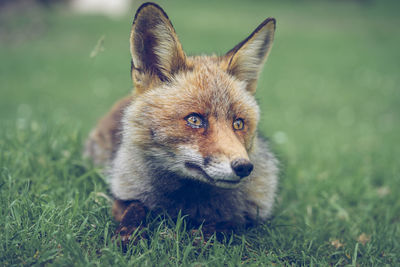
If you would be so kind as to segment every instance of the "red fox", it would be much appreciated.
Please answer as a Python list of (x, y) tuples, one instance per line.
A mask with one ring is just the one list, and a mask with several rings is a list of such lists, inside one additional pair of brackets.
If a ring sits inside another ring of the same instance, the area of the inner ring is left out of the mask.
[(121, 222), (115, 233), (126, 241), (137, 228), (143, 224), (147, 211), (158, 212), (164, 211), (174, 219), (180, 211), (192, 222), (203, 227), (204, 232), (223, 232), (242, 225), (250, 225), (259, 220), (264, 220), (270, 216), (274, 204), (278, 177), (278, 161), (270, 150), (267, 142), (258, 136), (257, 127), (260, 112), (254, 96), (259, 73), (270, 51), (273, 42), (276, 22), (274, 18), (267, 18), (245, 39), (224, 55), (198, 56), (186, 56), (171, 23), (161, 7), (153, 3), (145, 3), (137, 10), (130, 35), (131, 73), (135, 88), (133, 94), (117, 103), (92, 132), (86, 144), (85, 152), (97, 163), (109, 165), (110, 186), (114, 201), (112, 212), (116, 220)]

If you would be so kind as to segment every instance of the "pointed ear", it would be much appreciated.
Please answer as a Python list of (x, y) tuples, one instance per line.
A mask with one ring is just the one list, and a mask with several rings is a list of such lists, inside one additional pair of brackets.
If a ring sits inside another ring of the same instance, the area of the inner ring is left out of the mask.
[(267, 58), (273, 42), (276, 22), (274, 18), (268, 18), (261, 23), (251, 35), (241, 42), (226, 54), (225, 56), (229, 63), (228, 64), (227, 70), (230, 74), (247, 83), (247, 90), (255, 94), (257, 79), (263, 65)]
[(132, 58), (132, 62), (131, 66), (132, 76), (137, 92), (141, 93), (145, 90), (157, 84), (171, 80), (175, 73), (185, 68), (186, 57), (171, 22), (165, 12), (157, 5), (153, 3), (145, 3), (138, 9), (133, 22), (130, 38), (130, 47)]

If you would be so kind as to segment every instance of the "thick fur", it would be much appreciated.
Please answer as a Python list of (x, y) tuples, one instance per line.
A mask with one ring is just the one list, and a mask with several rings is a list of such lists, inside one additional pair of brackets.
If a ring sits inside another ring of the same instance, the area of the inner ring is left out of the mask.
[[(96, 162), (105, 164), (110, 161), (110, 184), (112, 193), (116, 200), (113, 210), (114, 215), (118, 221), (124, 221), (124, 214), (129, 213), (140, 203), (147, 209), (156, 212), (165, 211), (174, 218), (180, 211), (196, 223), (221, 223), (225, 222), (242, 225), (266, 219), (272, 213), (277, 186), (278, 162), (270, 150), (267, 142), (257, 136), (257, 127), (259, 116), (259, 109), (254, 97), (258, 75), (270, 51), (275, 31), (275, 19), (268, 18), (247, 38), (223, 56), (202, 56), (186, 57), (173, 27), (164, 11), (157, 4), (147, 3), (140, 7), (135, 17), (131, 33), (132, 75), (135, 86), (133, 96), (117, 105), (105, 118), (118, 118), (118, 114), (123, 114), (121, 121), (102, 119), (87, 142), (86, 151)], [(232, 163), (238, 160), (254, 165), (250, 174), (242, 176), (233, 170)], [(199, 114), (204, 121), (201, 127), (192, 127), (186, 118), (192, 114)], [(233, 122), (239, 118), (244, 122), (242, 129), (233, 129)], [(135, 201), (129, 212), (124, 212), (131, 201)], [(117, 127), (121, 127), (122, 134), (118, 135)], [(99, 136), (107, 136), (103, 141)]]

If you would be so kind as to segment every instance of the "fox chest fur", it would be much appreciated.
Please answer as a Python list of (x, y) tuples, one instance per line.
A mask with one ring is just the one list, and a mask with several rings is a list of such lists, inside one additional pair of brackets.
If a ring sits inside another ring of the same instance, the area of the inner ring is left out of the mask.
[(268, 143), (258, 136), (259, 109), (254, 97), (258, 75), (271, 48), (275, 27), (275, 19), (267, 19), (247, 38), (223, 56), (186, 56), (169, 19), (163, 10), (155, 4), (147, 3), (140, 7), (135, 17), (131, 32), (132, 76), (135, 86), (133, 96), (117, 104), (92, 132), (86, 147), (87, 153), (97, 162), (110, 162), (109, 172), (111, 191), (116, 201), (136, 201), (151, 211), (165, 211), (174, 218), (180, 212), (196, 222), (232, 222), (243, 224), (265, 219), (272, 213), (277, 184), (277, 161), (269, 149)]

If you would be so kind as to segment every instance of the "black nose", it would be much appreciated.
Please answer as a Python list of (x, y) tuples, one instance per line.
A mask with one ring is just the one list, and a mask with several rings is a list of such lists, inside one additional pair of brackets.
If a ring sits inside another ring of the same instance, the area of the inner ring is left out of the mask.
[(251, 173), (253, 169), (253, 165), (249, 160), (241, 158), (237, 159), (236, 159), (231, 162), (231, 166), (237, 176), (243, 178), (247, 176)]

